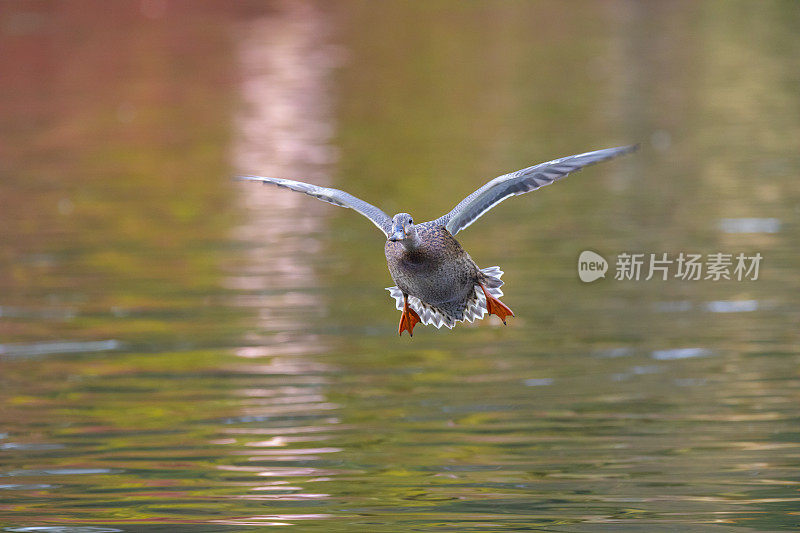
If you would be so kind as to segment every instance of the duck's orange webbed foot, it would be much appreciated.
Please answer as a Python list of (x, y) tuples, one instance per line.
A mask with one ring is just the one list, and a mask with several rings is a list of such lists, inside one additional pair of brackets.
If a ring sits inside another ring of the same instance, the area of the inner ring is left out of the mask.
[(500, 301), (499, 299), (495, 298), (489, 294), (483, 284), (479, 284), (486, 298), (486, 304), (488, 313), (497, 315), (506, 326), (506, 320), (507, 316), (515, 316), (512, 310)]
[(404, 300), (404, 306), (401, 317), (399, 327), (399, 335), (401, 335), (406, 329), (413, 338), (413, 329), (415, 325), (421, 321), (420, 317), (413, 309), (408, 306), (407, 297)]

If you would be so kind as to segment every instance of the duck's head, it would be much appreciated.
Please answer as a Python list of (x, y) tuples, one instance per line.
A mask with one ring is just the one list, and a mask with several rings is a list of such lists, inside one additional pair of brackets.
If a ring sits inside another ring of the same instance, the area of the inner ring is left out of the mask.
[(404, 247), (408, 250), (416, 248), (419, 243), (419, 239), (414, 221), (410, 214), (406, 213), (399, 213), (393, 216), (391, 230), (388, 236), (389, 241), (402, 243)]

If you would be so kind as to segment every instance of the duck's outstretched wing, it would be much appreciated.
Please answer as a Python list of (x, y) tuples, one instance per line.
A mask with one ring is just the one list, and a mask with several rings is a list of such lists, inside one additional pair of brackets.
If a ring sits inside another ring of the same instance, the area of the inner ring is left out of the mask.
[(262, 182), (272, 184), (307, 194), (323, 201), (339, 206), (353, 209), (366, 217), (388, 236), (391, 228), (391, 218), (378, 208), (346, 192), (337, 189), (322, 187), (307, 183), (288, 179), (256, 176), (239, 176), (238, 179)]
[(527, 193), (554, 182), (583, 167), (629, 153), (637, 149), (636, 145), (605, 149), (571, 156), (543, 163), (495, 178), (465, 198), (451, 211), (433, 222), (438, 225), (444, 225), (452, 235), (467, 227), (489, 210), (504, 200), (511, 196)]

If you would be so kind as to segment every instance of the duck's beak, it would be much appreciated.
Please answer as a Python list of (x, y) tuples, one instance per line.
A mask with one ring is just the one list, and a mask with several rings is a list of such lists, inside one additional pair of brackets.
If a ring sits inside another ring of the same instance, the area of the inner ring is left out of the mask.
[(393, 223), (392, 226), (392, 230), (389, 234), (389, 240), (393, 242), (401, 241), (406, 238), (406, 230), (402, 224)]
[(389, 235), (388, 240), (394, 242), (405, 240), (406, 236), (403, 226), (394, 226), (392, 229), (392, 233)]

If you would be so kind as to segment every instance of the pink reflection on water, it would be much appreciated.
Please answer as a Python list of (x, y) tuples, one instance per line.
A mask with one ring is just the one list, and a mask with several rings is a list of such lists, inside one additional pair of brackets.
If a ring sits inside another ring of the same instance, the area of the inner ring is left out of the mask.
[[(312, 2), (285, 2), (277, 4), (272, 15), (245, 22), (240, 29), (238, 48), (242, 107), (235, 120), (235, 138), (232, 148), (233, 161), (238, 173), (274, 176), (291, 176), (325, 185), (329, 182), (330, 165), (335, 159), (335, 150), (331, 143), (334, 130), (330, 83), (331, 72), (337, 62), (337, 49), (326, 42), (329, 34), (328, 21)], [(288, 289), (307, 289), (318, 285), (312, 259), (322, 248), (321, 240), (331, 208), (303, 195), (250, 182), (237, 183), (240, 207), (244, 215), (243, 222), (234, 232), (234, 238), (246, 244), (245, 259), (226, 280), (227, 287), (245, 292), (272, 291), (269, 295), (242, 294), (237, 301), (241, 306), (258, 308), (257, 326), (262, 333), (254, 333), (248, 340), (252, 344), (262, 343), (261, 353), (271, 356), (275, 333), (291, 331), (291, 353), (319, 353), (325, 349), (318, 337), (304, 333), (309, 323), (325, 313), (326, 305), (319, 293)], [(254, 352), (245, 350), (238, 353), (245, 357), (257, 357)], [(286, 354), (288, 347), (282, 345), (277, 351)]]
[(247, 517), (234, 518), (222, 520), (216, 520), (211, 522), (223, 525), (240, 525), (245, 526), (249, 525), (256, 526), (283, 526), (296, 525), (291, 521), (314, 520), (323, 520), (333, 518), (333, 515), (327, 514), (275, 514), (271, 515), (259, 515)]
[[(251, 447), (282, 447), (292, 443), (309, 442), (314, 442), (328, 440), (328, 436), (315, 436), (287, 437), (279, 436), (263, 441), (255, 441), (246, 443), (245, 445)], [(248, 451), (247, 454), (252, 454), (253, 452)]]
[[(249, 492), (229, 497), (239, 500), (272, 501), (322, 500), (329, 495), (304, 489), (304, 478), (329, 479), (340, 472), (306, 465), (324, 456), (342, 451), (334, 447), (301, 447), (304, 443), (328, 440), (339, 419), (324, 415), (340, 406), (327, 400), (327, 387), (334, 369), (314, 357), (327, 350), (323, 337), (308, 331), (328, 310), (319, 286), (313, 259), (323, 248), (324, 233), (332, 208), (298, 193), (250, 182), (236, 183), (242, 222), (232, 236), (243, 245), (242, 261), (232, 267), (224, 286), (238, 292), (231, 303), (252, 311), (253, 327), (233, 353), (243, 361), (224, 370), (256, 378), (252, 387), (238, 391), (241, 427), (225, 427), (220, 433), (238, 436), (221, 442), (230, 442), (233, 464), (216, 466), (249, 486)], [(337, 157), (331, 141), (334, 130), (329, 77), (336, 62), (337, 50), (328, 43), (328, 22), (316, 3), (302, 2), (277, 3), (268, 16), (247, 21), (240, 27), (238, 47), (241, 109), (236, 118), (232, 157), (237, 173), (296, 177), (325, 185), (329, 182), (329, 166)], [(329, 515), (283, 515), (275, 514), (219, 520), (215, 523), (235, 525), (291, 525), (296, 520), (326, 519)], [(303, 419), (305, 426), (271, 426), (277, 418), (281, 424), (296, 418)], [(276, 461), (301, 463), (302, 467), (270, 466)]]
[(252, 451), (247, 453), (253, 454), (257, 454), (261, 456), (270, 455), (283, 456), (287, 454), (297, 455), (316, 454), (334, 453), (341, 452), (342, 448), (330, 447), (322, 447), (320, 448), (306, 448), (300, 449), (278, 450), (266, 450)]
[(231, 499), (258, 501), (274, 500), (287, 501), (317, 500), (326, 498), (330, 496), (329, 494), (321, 493), (294, 493), (292, 494), (257, 494), (235, 495), (228, 497)]
[(286, 427), (264, 428), (253, 427), (245, 428), (225, 428), (221, 433), (230, 434), (257, 435), (280, 433), (283, 434), (309, 433), (338, 431), (352, 429), (352, 426), (346, 425), (340, 425), (338, 418), (328, 418), (323, 421), (328, 424), (338, 424), (335, 426), (326, 425), (322, 426), (302, 426)]

